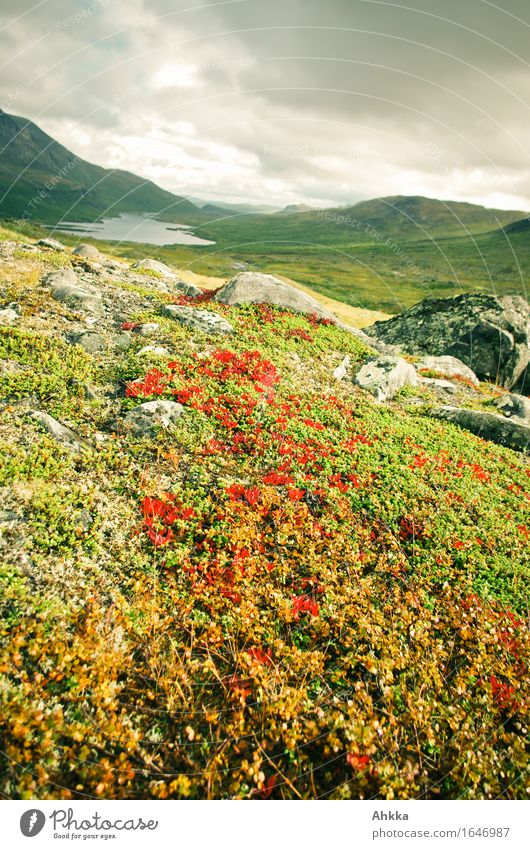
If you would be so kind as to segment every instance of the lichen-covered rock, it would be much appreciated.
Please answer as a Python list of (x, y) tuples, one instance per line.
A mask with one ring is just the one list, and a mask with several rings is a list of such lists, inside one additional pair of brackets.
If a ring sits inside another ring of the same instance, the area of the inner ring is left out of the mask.
[(472, 370), (460, 360), (452, 356), (430, 356), (426, 355), (416, 364), (416, 368), (420, 372), (424, 370), (435, 372), (448, 378), (463, 378), (478, 386), (480, 381)]
[(523, 386), (526, 380), (526, 370), (530, 360), (530, 307), (527, 301), (518, 296), (497, 297), (480, 294), (465, 294), (453, 298), (429, 299), (422, 301), (406, 312), (387, 321), (379, 321), (364, 330), (367, 334), (388, 344), (397, 345), (412, 355), (449, 356), (456, 357), (469, 367), (480, 379), (498, 383), (508, 388)]
[(184, 409), (182, 405), (176, 402), (161, 400), (156, 401), (152, 401), (141, 404), (128, 412), (124, 418), (124, 425), (126, 430), (132, 431), (135, 435), (142, 436), (151, 436), (155, 434), (158, 428), (168, 429), (174, 425), (180, 417)]
[(218, 314), (210, 311), (197, 309), (192, 307), (180, 306), (171, 304), (162, 306), (161, 312), (165, 315), (178, 321), (193, 330), (197, 330), (210, 335), (226, 335), (234, 332), (234, 329), (228, 321)]
[(363, 389), (370, 392), (379, 401), (391, 400), (402, 387), (406, 385), (416, 386), (418, 382), (418, 376), (414, 367), (403, 358), (391, 356), (370, 357), (355, 375), (355, 383)]
[(336, 322), (336, 318), (315, 299), (301, 291), (271, 275), (254, 272), (242, 272), (231, 279), (215, 296), (216, 301), (230, 305), (237, 305), (255, 303), (265, 303), (274, 305), (297, 312), (315, 314), (319, 316)]
[(489, 412), (452, 406), (444, 406), (431, 411), (430, 415), (436, 418), (451, 422), (465, 429), (486, 440), (526, 453), (530, 452), (530, 425), (520, 420), (515, 420)]

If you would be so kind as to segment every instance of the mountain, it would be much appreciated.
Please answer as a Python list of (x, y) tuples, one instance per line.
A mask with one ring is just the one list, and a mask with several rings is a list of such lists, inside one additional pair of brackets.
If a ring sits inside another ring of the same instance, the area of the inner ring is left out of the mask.
[(91, 221), (101, 216), (125, 213), (166, 213), (172, 219), (199, 212), (196, 206), (186, 199), (164, 190), (153, 183), (127, 171), (101, 168), (78, 157), (41, 130), (37, 125), (24, 118), (8, 114), (0, 110), (0, 218), (13, 217), (36, 221), (55, 222), (59, 219)]
[(216, 209), (220, 209), (238, 214), (265, 214), (280, 212), (279, 207), (266, 204), (234, 203), (217, 200), (213, 201), (207, 201), (191, 196), (188, 198), (197, 206), (203, 209), (207, 207), (212, 207)]
[(523, 218), (525, 212), (489, 209), (475, 204), (434, 199), (418, 196), (395, 196), (363, 201), (351, 207), (330, 208), (319, 210), (288, 212), (284, 210), (280, 215), (248, 216), (212, 222), (200, 234), (217, 241), (242, 239), (249, 242), (258, 238), (263, 242), (317, 243), (323, 245), (380, 244), (389, 238), (397, 242), (420, 241), (491, 232)]
[(292, 204), (288, 205), (277, 214), (284, 214), (304, 212), (310, 212), (315, 208), (308, 205), (300, 203), (301, 204)]

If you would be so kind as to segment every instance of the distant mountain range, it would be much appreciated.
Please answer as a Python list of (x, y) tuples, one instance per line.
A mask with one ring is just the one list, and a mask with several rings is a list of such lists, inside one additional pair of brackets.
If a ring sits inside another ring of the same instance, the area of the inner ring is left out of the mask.
[(56, 222), (63, 217), (67, 220), (92, 221), (101, 216), (115, 216), (121, 213), (167, 213), (171, 220), (197, 213), (197, 207), (186, 199), (164, 190), (152, 182), (126, 171), (106, 169), (88, 162), (76, 156), (25, 118), (10, 115), (0, 110), (0, 218), (12, 217), (35, 221)]

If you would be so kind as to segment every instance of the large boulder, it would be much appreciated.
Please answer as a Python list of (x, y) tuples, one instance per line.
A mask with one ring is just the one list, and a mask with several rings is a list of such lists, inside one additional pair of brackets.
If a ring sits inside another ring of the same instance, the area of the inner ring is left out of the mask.
[(521, 420), (510, 419), (493, 413), (472, 409), (460, 408), (452, 406), (444, 406), (431, 411), (430, 415), (436, 418), (448, 421), (461, 427), (486, 440), (526, 453), (530, 452), (530, 425)]
[(181, 306), (171, 304), (162, 306), (161, 312), (167, 316), (178, 321), (192, 330), (200, 331), (209, 335), (223, 335), (233, 333), (233, 327), (229, 322), (217, 313), (185, 306)]
[(370, 357), (355, 375), (355, 383), (359, 386), (372, 394), (379, 401), (391, 400), (402, 387), (406, 385), (416, 386), (418, 382), (418, 376), (414, 367), (403, 358), (391, 356)]
[(43, 247), (60, 252), (65, 251), (65, 246), (60, 242), (52, 238), (43, 238), (38, 240), (36, 244), (41, 247)]
[(530, 307), (527, 301), (518, 296), (497, 297), (479, 294), (466, 294), (450, 298), (426, 299), (404, 313), (386, 321), (380, 321), (363, 330), (368, 336), (399, 347), (411, 355), (449, 356), (456, 357), (471, 369), (479, 378), (511, 388), (524, 385), (530, 357)]
[(240, 273), (231, 279), (215, 296), (215, 300), (230, 305), (236, 305), (258, 303), (270, 304), (302, 313), (314, 313), (319, 317), (328, 319), (336, 323), (336, 318), (315, 299), (301, 291), (271, 275), (249, 271)]

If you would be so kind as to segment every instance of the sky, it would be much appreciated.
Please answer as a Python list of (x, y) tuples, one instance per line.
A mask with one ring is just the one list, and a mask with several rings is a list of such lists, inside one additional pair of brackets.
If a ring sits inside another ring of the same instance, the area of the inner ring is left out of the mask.
[(525, 0), (403, 0), (226, 0), (217, 3), (198, 0), (2, 0), (0, 11), (0, 108), (28, 118), (79, 156), (106, 167), (126, 168), (178, 194), (199, 198), (280, 206), (300, 202), (319, 207), (348, 205), (367, 198), (403, 194), (467, 201), (497, 208), (530, 209), (530, 7)]

